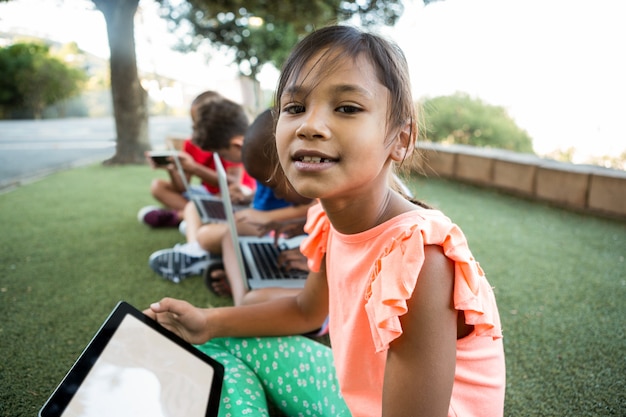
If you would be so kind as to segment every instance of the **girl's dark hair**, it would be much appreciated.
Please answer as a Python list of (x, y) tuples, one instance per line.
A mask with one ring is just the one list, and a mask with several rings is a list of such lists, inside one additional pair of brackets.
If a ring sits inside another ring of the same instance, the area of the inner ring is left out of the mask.
[[(405, 127), (409, 122), (411, 131), (411, 146), (416, 140), (416, 123), (415, 106), (413, 102), (407, 62), (402, 50), (394, 43), (374, 34), (364, 32), (354, 27), (341, 25), (327, 27), (314, 31), (297, 44), (283, 66), (276, 91), (275, 102), (275, 115), (278, 116), (280, 109), (280, 99), (286, 89), (298, 80), (305, 65), (321, 53), (314, 65), (316, 72), (316, 77), (320, 78), (332, 71), (339, 61), (347, 57), (355, 60), (360, 56), (365, 56), (374, 68), (379, 82), (389, 90), (388, 116), (388, 131)], [(313, 70), (304, 76), (309, 77)]]

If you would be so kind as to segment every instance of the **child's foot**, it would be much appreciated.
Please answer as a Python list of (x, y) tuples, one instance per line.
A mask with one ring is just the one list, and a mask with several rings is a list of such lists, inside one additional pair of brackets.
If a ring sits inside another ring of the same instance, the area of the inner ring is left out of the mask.
[(154, 206), (148, 206), (141, 209), (138, 214), (138, 220), (154, 228), (177, 227), (181, 221), (176, 211), (161, 208)]
[(196, 251), (189, 250), (189, 243), (182, 245), (177, 245), (171, 249), (166, 249), (155, 252), (149, 257), (149, 266), (156, 272), (163, 277), (173, 282), (178, 283), (189, 276), (202, 274), (212, 260), (208, 252)]
[(231, 297), (231, 290), (224, 268), (223, 264), (219, 263), (213, 265), (205, 270), (203, 276), (204, 282), (206, 287), (214, 294), (220, 297)]

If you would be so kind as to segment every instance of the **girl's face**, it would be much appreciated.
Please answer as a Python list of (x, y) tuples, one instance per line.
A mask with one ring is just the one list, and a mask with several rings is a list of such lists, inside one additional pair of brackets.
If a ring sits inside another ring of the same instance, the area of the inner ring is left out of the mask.
[(348, 198), (370, 192), (381, 192), (377, 185), (386, 185), (390, 158), (396, 159), (387, 130), (387, 116), (389, 97), (389, 90), (378, 81), (373, 67), (362, 55), (355, 60), (348, 58), (342, 59), (329, 71), (324, 71), (325, 59), (315, 65), (318, 56), (311, 60), (302, 70), (298, 79), (289, 81), (280, 99), (279, 107), (280, 111), (276, 129), (276, 141), (279, 160), (287, 177), (298, 193), (306, 197), (323, 199)]

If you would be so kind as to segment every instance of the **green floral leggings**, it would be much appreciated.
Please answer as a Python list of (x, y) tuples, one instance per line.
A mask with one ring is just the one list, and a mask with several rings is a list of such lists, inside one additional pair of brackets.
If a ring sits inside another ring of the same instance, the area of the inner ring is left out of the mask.
[(340, 394), (330, 348), (322, 344), (303, 336), (289, 336), (287, 337), (252, 338), (226, 338), (216, 339), (196, 347), (225, 366), (225, 375), (219, 415), (223, 417), (234, 416), (269, 416), (267, 397), (287, 416), (351, 416)]

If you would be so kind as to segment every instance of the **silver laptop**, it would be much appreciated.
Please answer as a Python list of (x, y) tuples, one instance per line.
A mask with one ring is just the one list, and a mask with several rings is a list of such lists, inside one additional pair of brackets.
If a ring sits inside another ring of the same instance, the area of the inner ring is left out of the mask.
[(75, 363), (39, 412), (39, 417), (74, 417), (78, 416), (103, 417), (152, 417), (156, 416), (189, 417), (217, 417), (225, 367), (163, 327), (124, 301), (117, 304)]
[(277, 260), (281, 250), (297, 248), (305, 237), (305, 235), (284, 239), (279, 248), (275, 244), (274, 237), (238, 236), (236, 222), (232, 205), (229, 194), (225, 170), (219, 158), (214, 154), (215, 164), (222, 197), (229, 229), (234, 246), (235, 254), (241, 275), (244, 279), (244, 285), (247, 290), (268, 287), (303, 288), (309, 272), (297, 270), (287, 271), (279, 267)]
[[(225, 209), (221, 198), (216, 196), (196, 193), (190, 185), (180, 162), (177, 151), (151, 151), (150, 156), (158, 165), (159, 158), (163, 158), (172, 157), (174, 161), (186, 191), (188, 199), (193, 202), (200, 216), (202, 223), (222, 223), (226, 221)], [(234, 210), (238, 210), (248, 207), (241, 205), (236, 205)], [(213, 153), (215, 159), (216, 153)]]

